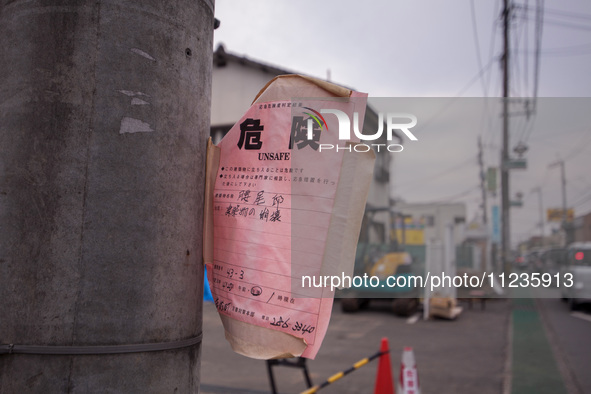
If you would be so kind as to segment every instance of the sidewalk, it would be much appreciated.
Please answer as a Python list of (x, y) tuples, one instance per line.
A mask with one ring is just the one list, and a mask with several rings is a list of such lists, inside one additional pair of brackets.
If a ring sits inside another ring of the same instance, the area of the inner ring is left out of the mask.
[[(342, 314), (338, 300), (333, 308), (333, 313), (327, 335), (316, 360), (308, 360), (308, 367), (314, 384), (320, 383), (332, 374), (347, 368), (357, 361), (379, 350), (381, 337), (388, 337), (390, 346), (393, 375), (397, 379), (403, 346), (414, 347), (422, 393), (455, 394), (461, 393), (498, 394), (503, 392), (508, 340), (508, 333), (512, 304), (507, 300), (488, 301), (485, 310), (481, 310), (477, 302), (471, 310), (465, 306), (464, 311), (456, 321), (435, 320), (427, 321), (420, 320), (412, 324), (388, 311), (388, 304), (372, 304), (369, 309), (353, 314)], [(265, 362), (251, 359), (235, 354), (224, 338), (223, 328), (214, 306), (207, 302), (204, 306), (204, 335), (201, 374), (201, 392), (205, 394), (214, 393), (269, 393), (270, 389)], [(378, 363), (374, 361), (322, 390), (321, 393), (373, 393)], [(306, 388), (302, 373), (295, 369), (275, 366), (275, 377), (279, 393), (298, 393)]]

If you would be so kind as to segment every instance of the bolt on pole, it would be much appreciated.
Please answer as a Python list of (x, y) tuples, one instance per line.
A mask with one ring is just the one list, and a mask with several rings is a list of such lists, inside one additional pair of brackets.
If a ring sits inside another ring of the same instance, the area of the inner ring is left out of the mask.
[(213, 27), (213, 0), (73, 1), (34, 1), (0, 2), (0, 279), (0, 354), (0, 382), (1, 393), (118, 392), (127, 393), (198, 392), (203, 274), (201, 239), (206, 142), (209, 130)]

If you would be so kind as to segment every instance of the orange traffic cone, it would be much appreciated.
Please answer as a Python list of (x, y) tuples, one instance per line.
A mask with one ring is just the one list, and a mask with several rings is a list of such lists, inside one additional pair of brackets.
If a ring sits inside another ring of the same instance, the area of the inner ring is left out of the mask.
[(379, 357), (374, 394), (393, 394), (395, 393), (393, 385), (393, 381), (389, 351), (388, 338), (382, 338), (380, 348), (380, 352), (384, 353)]
[(402, 356), (398, 388), (399, 394), (420, 394), (420, 391), (418, 375), (414, 354), (412, 347), (405, 347)]

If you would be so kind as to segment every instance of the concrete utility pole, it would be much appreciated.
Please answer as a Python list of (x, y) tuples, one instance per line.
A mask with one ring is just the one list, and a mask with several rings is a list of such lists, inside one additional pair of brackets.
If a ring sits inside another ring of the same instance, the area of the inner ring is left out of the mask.
[(0, 282), (0, 393), (188, 393), (198, 391), (199, 381), (203, 271), (201, 243), (205, 154), (209, 125), (213, 26), (213, 0), (51, 1), (0, 1)]
[(503, 272), (507, 273), (510, 269), (509, 261), (510, 249), (510, 215), (509, 182), (509, 115), (508, 111), (509, 89), (509, 41), (510, 7), (509, 0), (504, 0), (503, 17), (503, 25), (504, 51), (502, 59), (503, 75), (503, 126), (502, 143), (501, 166), (501, 231), (501, 260), (503, 268)]
[(565, 236), (565, 246), (573, 242), (574, 238), (572, 234), (572, 230), (567, 218), (568, 209), (567, 207), (566, 186), (565, 165), (564, 160), (559, 160), (549, 165), (549, 169), (560, 165), (561, 186), (562, 200), (562, 218), (561, 223)]
[(541, 246), (545, 246), (545, 233), (544, 226), (545, 228), (544, 219), (544, 212), (542, 198), (542, 190), (539, 186), (532, 189), (532, 192), (534, 192), (538, 193), (538, 198), (539, 214), (540, 220), (539, 224), (540, 228)]
[(488, 208), (487, 203), (486, 177), (484, 170), (483, 153), (483, 149), (481, 137), (479, 135), (478, 142), (478, 150), (479, 176), (482, 199), (482, 215), (483, 225), (486, 227), (488, 223), (488, 217), (487, 212)]

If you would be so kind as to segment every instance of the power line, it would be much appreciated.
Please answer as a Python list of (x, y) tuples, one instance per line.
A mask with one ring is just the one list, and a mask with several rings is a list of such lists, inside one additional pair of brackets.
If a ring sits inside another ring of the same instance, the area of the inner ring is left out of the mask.
[[(529, 88), (529, 56), (525, 55), (524, 56), (524, 73), (525, 87), (525, 91), (527, 92)], [(529, 30), (528, 21), (529, 20), (525, 19), (524, 24), (525, 24), (524, 31), (524, 49), (527, 54), (529, 43), (529, 38), (528, 34)], [(529, 6), (528, 1), (526, 1), (526, 8)], [(514, 52), (518, 52), (517, 50)]]
[(480, 185), (476, 185), (466, 190), (455, 195), (454, 195), (441, 199), (444, 202), (451, 202), (462, 198), (466, 196), (475, 191), (479, 191), (480, 189)]
[[(481, 54), (478, 32), (476, 21), (476, 16), (475, 9), (474, 0), (471, 0), (470, 4), (471, 6), (471, 13), (472, 21), (473, 35), (476, 48), (477, 61), (479, 69), (483, 69)], [(482, 83), (483, 93), (486, 98), (488, 94), (486, 83), (482, 77), (480, 79)]]
[[(540, 51), (540, 54), (545, 56), (558, 55), (582, 55), (589, 54), (584, 51), (591, 51), (591, 43), (580, 44), (560, 47), (546, 48), (542, 51)], [(524, 51), (519, 52), (522, 54), (535, 54), (535, 50), (533, 51)]]
[(576, 145), (572, 151), (568, 154), (567, 153), (566, 157), (565, 161), (571, 160), (574, 158), (586, 149), (591, 143), (591, 135), (586, 135), (581, 141), (580, 143)]
[(581, 44), (581, 45), (566, 47), (549, 48), (544, 50), (545, 51), (540, 51), (540, 55), (545, 56), (578, 56), (587, 55), (591, 54), (591, 44)]
[[(495, 21), (492, 25), (491, 40), (489, 47), (489, 59), (493, 59), (493, 53), (495, 48), (497, 23)], [(497, 0), (495, 4), (495, 14), (499, 14), (500, 0)], [(489, 73), (489, 78), (486, 82), (487, 88), (487, 92), (491, 82), (490, 80), (492, 73)]]
[(574, 208), (575, 208), (579, 207), (588, 202), (591, 201), (591, 193), (583, 197), (578, 199), (578, 200), (570, 205)]
[(520, 36), (518, 29), (514, 29), (515, 33), (511, 37), (513, 42), (511, 48), (511, 53), (510, 57), (512, 61), (510, 65), (511, 69), (512, 81), (511, 88), (514, 93), (512, 96), (520, 97), (521, 95), (519, 93), (521, 81), (519, 57), (516, 51), (519, 47)]
[(471, 156), (459, 163), (452, 166), (440, 172), (417, 180), (415, 179), (409, 184), (398, 186), (399, 190), (407, 188), (410, 186), (414, 186), (419, 184), (423, 184), (427, 181), (443, 177), (458, 170), (458, 169), (467, 165), (474, 161), (476, 158), (473, 154)]
[(591, 25), (586, 25), (576, 24), (565, 22), (554, 20), (550, 20), (547, 18), (545, 18), (544, 23), (550, 25), (568, 28), (570, 29), (577, 30), (591, 31)]
[(465, 91), (469, 89), (492, 65), (494, 63), (494, 59), (492, 59), (462, 88), (454, 97), (453, 97), (448, 100), (441, 108), (438, 112), (428, 119), (421, 126), (426, 129), (429, 124), (436, 118), (446, 111), (446, 109), (465, 93)]
[(477, 185), (469, 188), (459, 193), (446, 197), (439, 199), (436, 200), (437, 205), (453, 202), (471, 194), (471, 193), (475, 191), (479, 191), (480, 187), (481, 186)]
[[(481, 133), (485, 146), (489, 144), (494, 136), (492, 124), (494, 120), (492, 115), (489, 110), (488, 101), (487, 99), (485, 102), (485, 110), (482, 117), (481, 122), (481, 128), (483, 131)], [(496, 21), (492, 23), (492, 29), (490, 37), (489, 50), (489, 59), (494, 59), (493, 54), (495, 49), (496, 37), (497, 22)], [(489, 73), (486, 81), (487, 93), (490, 86), (491, 81), (492, 77), (492, 73)], [(495, 9), (494, 14), (499, 15), (500, 0), (496, 0), (495, 5)], [(489, 136), (488, 140), (485, 139), (487, 130)], [(488, 126), (484, 127), (485, 120)]]
[(534, 114), (537, 108), (537, 100), (539, 84), (540, 66), (540, 53), (541, 47), (544, 18), (544, 0), (537, 0), (538, 4), (536, 15), (535, 36), (536, 40), (535, 49), (534, 84)]
[[(574, 13), (568, 12), (561, 10), (551, 9), (545, 8), (542, 4), (532, 8), (530, 6), (525, 12), (536, 12), (542, 9), (545, 13), (559, 17), (562, 17), (575, 19), (591, 21), (591, 15), (582, 13)], [(521, 8), (519, 5), (515, 7)]]

